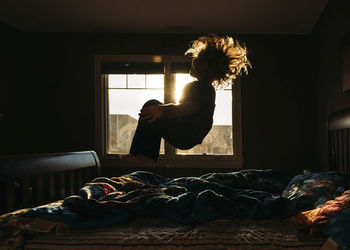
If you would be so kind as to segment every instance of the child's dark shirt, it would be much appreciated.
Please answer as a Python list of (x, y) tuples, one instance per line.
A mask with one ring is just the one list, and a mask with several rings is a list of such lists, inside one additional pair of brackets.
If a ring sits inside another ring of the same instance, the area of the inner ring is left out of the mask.
[(168, 104), (163, 106), (163, 118), (168, 119), (182, 119), (191, 128), (192, 128), (198, 139), (198, 143), (199, 145), (211, 129), (213, 122), (213, 115), (215, 107), (215, 90), (211, 83), (206, 81), (195, 81), (187, 84), (184, 88), (182, 92), (182, 96), (178, 104)]

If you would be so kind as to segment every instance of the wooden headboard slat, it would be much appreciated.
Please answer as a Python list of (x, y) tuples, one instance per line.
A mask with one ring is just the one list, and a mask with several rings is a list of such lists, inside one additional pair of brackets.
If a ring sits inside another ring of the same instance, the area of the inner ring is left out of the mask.
[(36, 203), (39, 205), (44, 203), (44, 178), (43, 176), (39, 176), (37, 177), (35, 182), (36, 184), (35, 189), (36, 187), (36, 192), (34, 192), (36, 199)]
[(338, 148), (337, 146), (338, 152), (338, 158), (340, 166), (341, 169), (339, 170), (343, 171), (344, 165), (344, 161), (343, 144), (343, 131), (344, 131), (343, 129), (339, 129), (338, 131), (337, 129), (337, 134)]
[(25, 207), (29, 207), (31, 204), (31, 198), (30, 181), (30, 177), (24, 177), (22, 183), (22, 187), (23, 205)]
[(59, 197), (64, 197), (66, 196), (68, 192), (66, 190), (66, 177), (64, 172), (60, 173), (59, 174), (59, 191), (60, 189)]
[[(55, 178), (54, 174), (49, 174), (48, 179), (48, 184), (50, 187), (54, 187), (56, 186), (55, 179)], [(55, 192), (55, 188), (50, 188), (48, 192), (49, 200), (54, 200), (56, 199)]]
[(68, 173), (68, 177), (69, 195), (71, 195), (75, 194), (74, 183), (74, 171), (72, 171)]
[(15, 186), (13, 182), (7, 181), (6, 184), (6, 194), (14, 194), (12, 195), (6, 195), (6, 200), (7, 208), (10, 210), (14, 210), (15, 208)]
[(77, 176), (77, 181), (78, 187), (82, 187), (83, 185), (83, 181), (85, 183), (83, 179), (82, 171), (83, 172), (82, 170), (79, 170)]
[(343, 161), (343, 165), (345, 168), (344, 170), (345, 172), (348, 167), (348, 151), (347, 153), (348, 149), (348, 134), (349, 130), (348, 129), (344, 129), (343, 133), (342, 134), (342, 144), (343, 148), (342, 146)]

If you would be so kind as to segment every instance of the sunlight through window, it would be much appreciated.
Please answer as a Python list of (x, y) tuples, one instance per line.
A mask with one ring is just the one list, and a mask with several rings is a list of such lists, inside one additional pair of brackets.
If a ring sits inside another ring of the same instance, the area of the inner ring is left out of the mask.
[(175, 74), (175, 80), (176, 84), (175, 89), (175, 97), (176, 103), (179, 103), (180, 97), (181, 99), (181, 94), (183, 89), (186, 84), (195, 80), (196, 79), (192, 77), (188, 74)]

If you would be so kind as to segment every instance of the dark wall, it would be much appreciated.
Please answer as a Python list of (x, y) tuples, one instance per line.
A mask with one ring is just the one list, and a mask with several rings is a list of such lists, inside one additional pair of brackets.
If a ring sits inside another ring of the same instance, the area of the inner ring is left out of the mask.
[[(4, 154), (35, 153), (62, 151), (91, 150), (95, 148), (94, 123), (94, 75), (93, 54), (175, 54), (182, 55), (187, 48), (190, 41), (198, 35), (142, 35), (63, 33), (22, 33), (23, 39), (19, 42), (20, 60), (16, 65), (23, 80), (16, 82), (16, 91), (12, 91), (9, 105), (14, 107), (10, 114), (16, 119), (11, 120), (12, 126), (6, 133), (7, 141), (13, 142), (0, 153)], [(243, 152), (246, 168), (278, 168), (297, 171), (310, 166), (315, 160), (310, 148), (314, 146), (316, 135), (313, 131), (314, 89), (308, 64), (311, 60), (310, 49), (310, 40), (308, 36), (258, 36), (252, 35), (239, 37), (247, 46), (250, 51), (250, 58), (253, 66), (248, 75), (242, 77), (242, 106)]]
[(18, 81), (17, 69), (15, 65), (16, 60), (19, 59), (20, 55), (18, 52), (18, 43), (17, 43), (21, 36), (21, 33), (10, 27), (4, 24), (0, 24), (0, 53), (1, 57), (0, 64), (0, 152), (6, 152), (8, 147), (9, 141), (6, 139), (9, 139), (8, 132), (10, 128), (11, 124), (11, 115), (14, 111), (14, 108), (11, 104), (14, 92), (13, 89)]
[(1, 56), (0, 65), (0, 114), (7, 113), (6, 107), (8, 107), (7, 103), (8, 103), (9, 82), (12, 69), (11, 65), (12, 65), (14, 58), (12, 41), (15, 35), (16, 31), (6, 25), (0, 24), (0, 33), (2, 38), (0, 41), (0, 52)]
[(317, 98), (317, 107), (315, 111), (317, 118), (317, 164), (320, 169), (328, 169), (328, 163), (327, 140), (326, 134), (327, 120), (330, 114), (350, 107), (350, 93), (343, 93), (342, 88), (342, 46), (344, 38), (350, 35), (350, 17), (349, 13), (350, 7), (350, 2), (346, 0), (339, 0), (335, 1), (329, 1), (328, 5), (313, 31), (311, 36), (312, 44), (313, 61), (311, 63), (315, 65), (315, 77), (314, 81), (316, 85), (315, 91), (313, 93)]
[(252, 36), (246, 38), (248, 47), (252, 52), (252, 58), (253, 67), (248, 75), (242, 78), (242, 106), (243, 152), (247, 168), (278, 168), (296, 172), (314, 165), (314, 152), (313, 152), (315, 136), (314, 130), (313, 101), (311, 71), (308, 65), (311, 59), (309, 37), (305, 36)]

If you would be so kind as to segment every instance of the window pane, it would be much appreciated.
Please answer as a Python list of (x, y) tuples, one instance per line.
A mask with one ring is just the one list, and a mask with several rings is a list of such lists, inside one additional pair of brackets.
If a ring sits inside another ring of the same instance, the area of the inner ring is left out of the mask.
[(155, 88), (164, 89), (164, 75), (160, 74), (154, 74), (152, 75), (146, 75), (146, 88)]
[[(194, 147), (194, 148), (187, 150), (181, 150), (177, 149), (176, 152), (177, 154), (186, 155), (200, 155), (204, 154), (211, 155), (232, 155), (233, 153), (232, 113), (232, 95), (231, 88), (223, 90), (216, 90), (216, 106), (213, 119), (213, 124), (212, 128), (201, 144)], [(188, 79), (182, 73), (180, 77), (176, 76), (176, 98), (177, 102), (181, 92), (180, 90), (185, 84), (185, 78), (188, 83)]]
[(232, 133), (232, 126), (224, 125), (214, 125), (210, 131), (201, 144), (196, 146), (191, 149), (187, 150), (181, 150), (177, 149), (175, 153), (182, 155), (204, 155), (202, 154), (211, 155), (232, 155), (233, 151), (232, 140), (233, 142)]
[(138, 114), (142, 107), (145, 102), (151, 99), (156, 99), (162, 102), (164, 98), (164, 94), (163, 90), (135, 89), (109, 89), (109, 114), (126, 114), (130, 116), (136, 120), (138, 119)]
[[(164, 90), (146, 89), (108, 89), (109, 110), (108, 115), (108, 126), (109, 124), (107, 135), (107, 154), (121, 154), (128, 153), (137, 126), (138, 114), (144, 103), (151, 99), (156, 99), (162, 102), (164, 101)], [(160, 153), (164, 155), (164, 143), (162, 139)]]
[(213, 118), (214, 122), (212, 123), (215, 125), (232, 125), (232, 94), (231, 90), (217, 90), (216, 93), (216, 105)]
[(126, 75), (116, 74), (112, 74), (108, 75), (108, 82), (109, 88), (125, 88), (126, 86)]
[(132, 75), (127, 75), (128, 79), (128, 88), (145, 88), (145, 75), (139, 74), (134, 74)]

